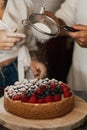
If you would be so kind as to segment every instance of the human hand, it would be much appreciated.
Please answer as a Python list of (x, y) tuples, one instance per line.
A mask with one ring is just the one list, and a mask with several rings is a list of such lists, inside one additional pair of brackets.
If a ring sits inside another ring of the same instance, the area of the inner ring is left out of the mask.
[(87, 47), (87, 25), (83, 25), (77, 24), (79, 25), (73, 25), (72, 27), (75, 29), (80, 30), (75, 32), (70, 32), (68, 33), (71, 38), (72, 36), (73, 40), (74, 38), (76, 42), (82, 47)]
[(44, 64), (40, 62), (33, 60), (31, 62), (31, 69), (35, 77), (36, 78), (41, 79), (39, 78), (44, 78), (46, 75), (47, 74), (47, 70)]
[(10, 50), (14, 47), (17, 42), (21, 42), (24, 38), (25, 39), (26, 36), (24, 34), (20, 33), (17, 32), (17, 29), (13, 29), (12, 31), (10, 30), (11, 31), (7, 30), (0, 30), (0, 50)]

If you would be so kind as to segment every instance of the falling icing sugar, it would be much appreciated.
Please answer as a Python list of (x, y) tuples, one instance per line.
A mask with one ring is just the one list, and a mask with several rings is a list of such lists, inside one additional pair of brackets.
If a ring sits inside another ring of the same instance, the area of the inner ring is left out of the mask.
[[(42, 34), (44, 33), (38, 31), (34, 29), (33, 30), (33, 34), (37, 37), (39, 41), (41, 40), (42, 41), (47, 40), (51, 37), (50, 36), (46, 34)], [(42, 23), (35, 23), (34, 26), (38, 28), (40, 30), (46, 33), (50, 33), (49, 34), (51, 33), (51, 29), (46, 25)]]

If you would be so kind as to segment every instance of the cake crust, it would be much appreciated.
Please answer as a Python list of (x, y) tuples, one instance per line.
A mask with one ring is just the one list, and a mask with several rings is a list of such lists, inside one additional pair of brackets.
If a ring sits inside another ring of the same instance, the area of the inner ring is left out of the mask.
[(56, 102), (52, 102), (40, 104), (26, 103), (19, 101), (15, 101), (9, 98), (6, 92), (5, 91), (4, 100), (4, 106), (7, 111), (11, 113), (20, 117), (26, 118), (29, 119), (47, 119), (56, 118), (62, 116), (63, 116), (71, 111), (72, 111), (72, 110), (74, 106), (74, 95), (73, 93), (70, 97), (64, 98), (60, 101)]

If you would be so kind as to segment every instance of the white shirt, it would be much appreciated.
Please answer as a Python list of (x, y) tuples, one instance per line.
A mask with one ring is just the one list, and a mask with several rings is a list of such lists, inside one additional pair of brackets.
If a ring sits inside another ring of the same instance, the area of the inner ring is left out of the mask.
[[(59, 8), (61, 4), (64, 0), (46, 0), (46, 10), (54, 12)], [(41, 7), (43, 6), (45, 0), (37, 0), (37, 3), (36, 0), (32, 0), (32, 1), (34, 5), (34, 10), (35, 12), (39, 12)]]
[[(87, 91), (87, 48), (83, 48), (81, 47), (76, 43), (74, 47), (73, 55), (72, 64), (68, 77), (68, 82), (72, 87), (74, 90)], [(80, 24), (87, 25), (87, 0), (66, 0), (62, 6), (61, 5), (61, 9), (56, 12), (55, 15), (63, 19), (67, 24), (68, 25), (76, 24)]]
[[(9, 29), (17, 28), (17, 32), (24, 33), (25, 33), (25, 29), (23, 23), (22, 25), (22, 20), (27, 19), (28, 19), (29, 15), (33, 12), (33, 6), (31, 0), (8, 0), (7, 5), (4, 12), (2, 20), (6, 25), (6, 27), (4, 24), (5, 29), (7, 27), (9, 27)], [(31, 60), (28, 49), (25, 45), (26, 44), (30, 44), (29, 50), (30, 49), (32, 48), (34, 51), (34, 44), (32, 47), (32, 41), (31, 43), (32, 35), (31, 30), (32, 29), (28, 28), (28, 35), (29, 35), (26, 40), (25, 42), (21, 43), (21, 47), (19, 43), (17, 43), (19, 44), (10, 51), (0, 51), (0, 62), (13, 57), (17, 57), (18, 55), (18, 73), (19, 79), (20, 81), (24, 79), (24, 69), (25, 67), (29, 67), (31, 62)]]
[[(5, 50), (0, 50), (0, 62), (2, 62), (8, 59), (14, 58), (17, 57), (18, 53), (16, 46), (11, 50), (9, 50), (5, 51), (7, 50), (3, 51)], [(0, 30), (4, 31), (5, 30), (9, 30), (9, 28), (1, 19), (0, 22)]]

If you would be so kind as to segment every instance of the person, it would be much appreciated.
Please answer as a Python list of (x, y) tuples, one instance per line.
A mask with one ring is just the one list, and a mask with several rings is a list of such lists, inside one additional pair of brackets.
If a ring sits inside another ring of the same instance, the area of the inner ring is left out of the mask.
[[(53, 72), (56, 70), (57, 64), (58, 66), (62, 63), (60, 61), (60, 63), (56, 63), (56, 61), (55, 56), (55, 52), (52, 57), (50, 53), (54, 52), (55, 50), (55, 49), (54, 45), (51, 45), (51, 43), (55, 42), (55, 46), (57, 44), (56, 40), (57, 41), (55, 37), (55, 41), (50, 39), (51, 40), (46, 41), (46, 42), (41, 44), (41, 43), (37, 41), (37, 44), (40, 49), (38, 50), (40, 50), (39, 53), (40, 54), (39, 57), (41, 60), (42, 61), (43, 61), (46, 66), (47, 70), (47, 77), (51, 78), (53, 77), (57, 77), (57, 79), (60, 71), (59, 67), (58, 70), (59, 71)], [(63, 1), (65, 0), (45, 0), (47, 1), (43, 0), (37, 0), (37, 3), (36, 0), (32, 0), (34, 7), (34, 13), (41, 13), (41, 11), (44, 4), (45, 6), (45, 10), (52, 11), (50, 12), (54, 12), (59, 8), (60, 8), (61, 3), (65, 2)], [(56, 64), (56, 68), (55, 66), (55, 62)], [(53, 69), (54, 68), (56, 69)]]
[[(87, 13), (87, 9), (86, 4), (87, 6), (87, 1), (85, 0), (72, 0), (74, 1), (69, 0), (65, 0), (63, 4), (62, 4), (60, 9), (59, 9), (55, 12), (55, 16), (51, 16), (53, 14), (49, 14), (49, 12), (47, 12), (47, 15), (49, 15), (54, 18), (58, 24), (62, 25), (63, 26), (67, 25), (72, 27), (78, 31), (72, 32), (67, 32), (62, 30), (62, 35), (66, 34), (66, 33), (75, 41), (72, 60), (72, 65), (71, 65), (69, 73), (67, 77), (67, 81), (78, 96), (80, 96), (86, 100), (87, 102), (87, 63), (86, 59), (87, 55), (87, 16), (86, 18)], [(61, 33), (60, 34), (61, 36)]]
[(25, 77), (26, 72), (28, 71), (30, 76), (29, 78), (44, 78), (42, 77), (46, 76), (46, 68), (44, 64), (40, 62), (36, 56), (37, 55), (31, 56), (31, 52), (38, 51), (38, 49), (36, 45), (32, 43), (33, 39), (33, 36), (30, 28), (28, 28), (28, 32), (27, 33), (25, 27), (22, 23), (22, 20), (27, 19), (31, 14), (33, 11), (33, 5), (31, 0), (21, 0), (23, 1), (17, 0), (0, 0), (0, 97), (3, 96), (3, 92), (5, 87), (8, 85), (13, 84), (16, 80), (22, 81)]
[(36, 0), (32, 0), (34, 7), (34, 12), (35, 12), (39, 13), (42, 6), (45, 4), (45, 9), (49, 11), (54, 12), (59, 8), (60, 8), (61, 3), (65, 2), (63, 1), (65, 0), (53, 0), (55, 1), (51, 0), (45, 0), (47, 1), (43, 0), (37, 0), (37, 2), (34, 1)]

